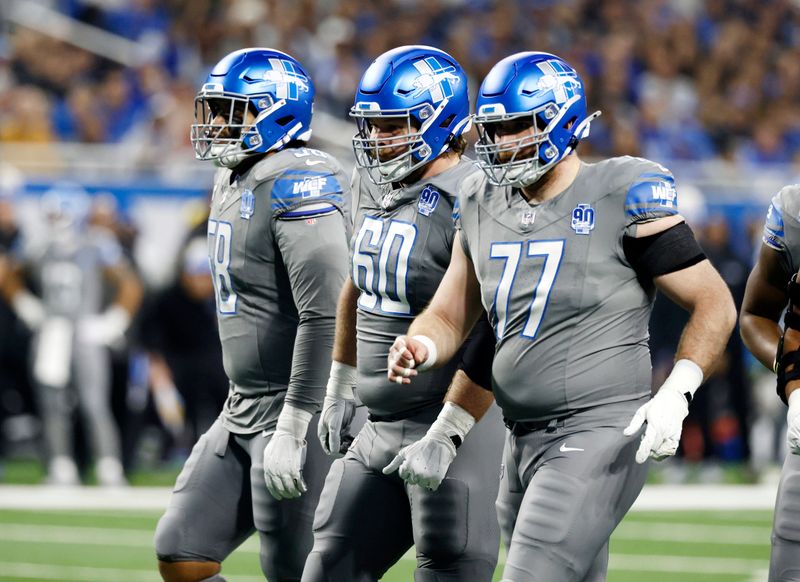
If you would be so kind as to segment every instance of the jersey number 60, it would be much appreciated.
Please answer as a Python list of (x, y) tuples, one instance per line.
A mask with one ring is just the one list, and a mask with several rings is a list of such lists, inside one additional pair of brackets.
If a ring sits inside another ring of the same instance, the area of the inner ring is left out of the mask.
[[(390, 220), (384, 236), (384, 221), (370, 217), (366, 217), (356, 238), (353, 258), (352, 273), (353, 282), (362, 292), (357, 303), (362, 309), (373, 310), (378, 307), (382, 312), (397, 315), (411, 315), (411, 309), (407, 295), (408, 262), (415, 243), (417, 231), (413, 224), (395, 220)], [(374, 264), (377, 254), (377, 265)]]

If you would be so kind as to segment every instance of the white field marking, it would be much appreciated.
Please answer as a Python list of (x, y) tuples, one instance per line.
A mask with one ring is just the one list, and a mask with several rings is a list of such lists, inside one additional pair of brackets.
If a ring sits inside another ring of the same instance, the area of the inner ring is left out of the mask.
[(769, 566), (767, 560), (728, 558), (692, 557), (672, 555), (636, 555), (611, 553), (609, 564), (609, 570), (620, 570), (650, 572), (666, 572), (704, 574), (713, 574), (752, 575), (763, 570)]
[[(85, 487), (20, 486), (1, 485), (0, 490), (0, 509), (21, 509), (44, 510), (68, 509), (109, 510), (163, 510), (169, 502), (170, 488), (147, 487), (115, 488)], [(645, 487), (633, 507), (633, 511), (718, 510), (773, 510), (777, 488), (770, 485), (651, 485)]]
[(654, 521), (646, 522), (627, 522), (623, 521), (614, 532), (612, 538), (620, 540), (662, 541), (673, 542), (698, 542), (706, 544), (757, 545), (770, 545), (771, 528), (754, 526), (735, 526), (658, 522)]
[(769, 573), (768, 569), (762, 569), (764, 570), (759, 570), (753, 573), (752, 577), (750, 578), (749, 582), (767, 582)]
[[(111, 580), (118, 582), (151, 582), (158, 577), (156, 570), (132, 570), (94, 567), (50, 565), (16, 562), (0, 562), (3, 576), (64, 581), (97, 582), (107, 582)], [(231, 582), (264, 582), (264, 576), (242, 575), (231, 575), (226, 573), (224, 577)]]
[(152, 487), (140, 487), (106, 488), (82, 486), (78, 487), (34, 486), (23, 486), (1, 485), (0, 490), (0, 509), (56, 510), (61, 509), (120, 510), (164, 510), (168, 504), (171, 492), (170, 488)]
[(631, 511), (663, 511), (686, 510), (712, 511), (719, 510), (774, 510), (777, 488), (771, 485), (651, 485), (645, 486)]
[[(64, 544), (150, 548), (154, 547), (154, 530), (85, 527), (79, 526), (61, 526), (3, 523), (0, 529), (0, 540), (6, 542), (17, 542), (51, 544), (51, 543)], [(259, 542), (257, 536), (253, 536), (242, 544), (236, 551), (259, 554)]]

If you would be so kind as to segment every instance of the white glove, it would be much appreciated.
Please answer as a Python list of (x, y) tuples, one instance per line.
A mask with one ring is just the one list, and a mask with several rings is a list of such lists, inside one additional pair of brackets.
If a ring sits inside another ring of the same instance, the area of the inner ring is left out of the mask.
[(685, 393), (693, 395), (703, 380), (702, 368), (690, 360), (684, 359), (677, 361), (670, 375), (652, 399), (637, 410), (629, 425), (623, 432), (626, 437), (637, 433), (646, 420), (647, 428), (635, 457), (637, 463), (643, 463), (650, 457), (659, 461), (676, 453), (680, 440), (683, 420), (688, 414), (688, 402)]
[(333, 360), (317, 432), (324, 452), (329, 455), (337, 455), (343, 452), (342, 448), (346, 448), (353, 439), (349, 429), (355, 414), (355, 406), (354, 387), (357, 381), (357, 372), (355, 367)]
[(787, 414), (787, 421), (788, 425), (787, 436), (789, 450), (794, 454), (800, 455), (800, 390), (796, 389), (790, 393), (788, 400), (789, 407)]
[(131, 320), (130, 316), (127, 310), (120, 306), (114, 305), (101, 314), (88, 317), (78, 323), (78, 335), (82, 341), (91, 344), (98, 345), (111, 346), (120, 343), (123, 339)]
[(183, 433), (185, 426), (184, 404), (181, 396), (176, 387), (170, 382), (157, 385), (153, 387), (153, 395), (156, 411), (159, 418), (166, 429), (175, 437), (179, 436)]
[(14, 294), (12, 301), (12, 308), (17, 316), (30, 330), (35, 331), (39, 329), (45, 320), (46, 315), (44, 307), (41, 300), (28, 291), (24, 290)]
[(275, 431), (265, 449), (263, 461), (265, 482), (268, 490), (274, 498), (279, 500), (299, 497), (307, 488), (302, 476), (302, 470), (306, 455), (306, 444), (305, 437), (312, 414), (306, 411), (284, 404)]
[(475, 418), (462, 408), (451, 402), (446, 402), (442, 410), (423, 438), (401, 449), (392, 461), (383, 470), (383, 474), (390, 474), (399, 468), (398, 475), (408, 484), (421, 486), (433, 491), (438, 489), (457, 453), (455, 442), (461, 443), (475, 423)]

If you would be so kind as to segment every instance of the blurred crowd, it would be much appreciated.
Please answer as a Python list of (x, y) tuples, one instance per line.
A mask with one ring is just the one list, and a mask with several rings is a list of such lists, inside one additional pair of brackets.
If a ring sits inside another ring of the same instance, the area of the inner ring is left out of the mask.
[[(473, 92), (493, 63), (519, 50), (550, 50), (576, 65), (587, 83), (590, 108), (603, 110), (586, 144), (585, 156), (640, 155), (662, 162), (723, 160), (747, 169), (800, 163), (800, 5), (794, 0), (330, 0), (32, 0), (0, 3), (0, 143), (48, 143), (120, 144), (136, 165), (146, 168), (194, 158), (188, 139), (195, 93), (213, 64), (229, 51), (248, 46), (269, 46), (290, 52), (311, 70), (317, 91), (316, 108), (345, 120), (361, 73), (375, 56), (397, 45), (419, 43), (438, 46), (454, 55), (468, 72)], [(136, 258), (137, 229), (112, 196), (89, 196), (78, 187), (53, 187), (58, 204), (47, 207), (46, 195), (36, 202), (48, 236), (32, 245), (20, 227), (18, 208), (24, 180), (6, 180), (0, 167), (0, 459), (31, 450), (45, 462), (51, 483), (75, 483), (95, 465), (99, 483), (119, 486), (136, 467), (180, 460), (217, 414), (228, 390), (220, 355), (206, 251), (206, 227), (202, 217), (193, 222), (175, 257), (159, 257), (176, 265), (168, 283), (153, 287)], [(758, 468), (780, 459), (783, 412), (770, 384), (775, 381), (743, 349), (736, 331), (718, 373), (699, 394), (684, 432), (681, 455), (686, 461), (748, 461)], [(761, 215), (743, 232), (732, 233), (729, 220), (700, 211), (690, 222), (739, 303), (760, 232)], [(685, 316), (668, 301), (658, 301), (650, 328), (655, 380), (667, 374)], [(55, 315), (68, 319), (75, 348), (64, 357), (60, 375), (35, 367)], [(45, 22), (53, 12), (36, 12), (38, 6), (115, 36), (81, 47), (48, 34)], [(64, 312), (48, 286), (55, 282), (76, 284), (83, 301)], [(86, 373), (80, 358), (88, 352), (107, 369)], [(100, 282), (88, 304), (80, 285), (89, 278)], [(127, 46), (129, 52), (97, 51), (97, 46)], [(111, 317), (110, 311), (123, 305), (130, 318)], [(65, 228), (57, 239), (56, 222)]]
[[(556, 52), (578, 68), (589, 87), (589, 105), (605, 113), (594, 125), (589, 155), (639, 154), (662, 162), (716, 158), (757, 165), (797, 162), (800, 149), (800, 5), (792, 0), (331, 0), (29, 0), (0, 6), (6, 32), (0, 44), (0, 141), (44, 142), (61, 141), (130, 143), (131, 153), (141, 164), (188, 155), (187, 127), (191, 120), (193, 94), (212, 65), (229, 51), (248, 46), (267, 46), (287, 51), (308, 66), (317, 88), (317, 108), (345, 118), (360, 76), (374, 56), (398, 45), (420, 43), (438, 46), (454, 55), (468, 72), (473, 91), (492, 65), (507, 55), (524, 49)], [(137, 43), (128, 63), (120, 63), (20, 24), (20, 5), (44, 5), (83, 23)]]

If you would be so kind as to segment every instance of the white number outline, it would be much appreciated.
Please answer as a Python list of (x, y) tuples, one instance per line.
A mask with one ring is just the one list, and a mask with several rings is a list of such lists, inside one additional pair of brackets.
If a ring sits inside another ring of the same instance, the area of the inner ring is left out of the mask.
[[(395, 315), (411, 315), (411, 307), (407, 298), (408, 284), (408, 266), (418, 232), (416, 225), (412, 223), (393, 219), (389, 221), (384, 240), (380, 242), (386, 222), (372, 217), (365, 217), (354, 244), (352, 278), (357, 287), (360, 280), (359, 272), (364, 269), (364, 283), (358, 302), (359, 307), (368, 310), (375, 309), (380, 302), (379, 309), (385, 313)], [(388, 289), (389, 278), (388, 269), (391, 251), (399, 237), (400, 247), (397, 252), (394, 273), (395, 284), (394, 288), (397, 299), (392, 298)], [(374, 255), (361, 251), (364, 243), (369, 247), (380, 250), (378, 257), (378, 270), (375, 274)]]
[[(566, 239), (540, 240), (527, 242), (526, 257), (544, 256), (544, 261), (530, 303), (526, 320), (520, 335), (529, 339), (535, 340), (547, 309), (551, 292), (561, 266)], [(490, 246), (490, 259), (501, 259), (505, 260), (502, 273), (496, 289), (492, 307), (495, 317), (495, 333), (498, 340), (503, 338), (506, 330), (509, 303), (522, 257), (523, 242), (492, 242)]]
[[(229, 270), (231, 259), (233, 232), (233, 225), (229, 222), (209, 219), (207, 233), (211, 240), (209, 247), (209, 259), (212, 275), (218, 313), (224, 315), (232, 315), (237, 313), (238, 294), (234, 290)], [(222, 294), (223, 288), (227, 292), (227, 296), (223, 301)]]

